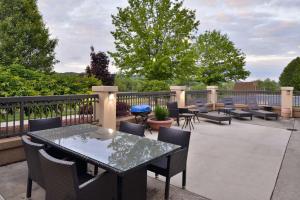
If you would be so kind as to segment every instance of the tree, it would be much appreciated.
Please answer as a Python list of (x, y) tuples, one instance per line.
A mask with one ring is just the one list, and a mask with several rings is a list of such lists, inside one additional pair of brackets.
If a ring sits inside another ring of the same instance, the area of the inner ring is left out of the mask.
[(219, 31), (213, 30), (215, 31), (207, 31), (199, 36), (196, 43), (196, 46), (199, 57), (198, 62), (198, 79), (208, 85), (214, 84), (218, 84), (223, 82), (232, 81), (236, 81), (247, 78), (250, 74), (250, 72), (244, 69), (245, 63), (245, 56), (240, 49), (237, 49), (232, 41), (230, 41), (227, 35), (223, 34)]
[(86, 71), (86, 72), (88, 75), (89, 76), (93, 75), (100, 80), (101, 80), (103, 85), (114, 85), (114, 80), (113, 76), (109, 73), (108, 69), (109, 65), (109, 60), (107, 55), (103, 52), (101, 52), (95, 53), (94, 48), (92, 45), (91, 50), (91, 55), (90, 53), (91, 58), (91, 62), (90, 66), (87, 66)]
[(289, 86), (294, 87), (295, 90), (300, 90), (300, 57), (297, 57), (288, 64), (285, 68), (281, 74), (279, 79), (280, 81), (280, 85), (283, 86)]
[(115, 26), (115, 31), (111, 33), (115, 39), (115, 44), (116, 52), (109, 52), (120, 70), (127, 75), (138, 75), (144, 77), (149, 80), (168, 80), (177, 78), (180, 79), (188, 79), (195, 71), (195, 63), (196, 55), (194, 50), (190, 41), (193, 37), (193, 33), (197, 30), (199, 23), (195, 18), (195, 11), (183, 8), (183, 1), (179, 0), (128, 0), (129, 6), (124, 8), (118, 8), (118, 14), (112, 16), (112, 21)]
[(259, 90), (274, 91), (279, 90), (279, 83), (275, 81), (268, 78), (264, 80), (257, 80), (257, 85)]
[(58, 62), (55, 58), (55, 54), (54, 50), (57, 44), (57, 39), (49, 39), (50, 35), (48, 30), (43, 22), (42, 17), (38, 10), (36, 0), (9, 0), (11, 1), (1, 0), (0, 3), (0, 63), (4, 66), (8, 66), (14, 63), (25, 66), (26, 68), (37, 69), (48, 72), (52, 71), (54, 64)]

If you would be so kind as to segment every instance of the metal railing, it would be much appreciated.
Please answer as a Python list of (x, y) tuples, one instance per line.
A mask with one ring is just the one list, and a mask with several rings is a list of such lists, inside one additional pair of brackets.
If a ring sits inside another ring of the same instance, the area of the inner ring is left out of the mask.
[(202, 100), (202, 102), (207, 103), (211, 103), (209, 102), (208, 102), (209, 96), (211, 91), (207, 90), (196, 90), (198, 91), (194, 90), (196, 91), (186, 91), (185, 94), (185, 102), (187, 106), (192, 105), (194, 104), (196, 100)]
[(217, 91), (218, 99), (218, 103), (222, 103), (222, 99), (226, 97), (230, 97), (233, 98), (234, 103), (237, 104), (247, 104), (247, 101), (248, 97), (256, 97), (257, 103), (260, 105), (276, 106), (280, 106), (281, 104), (281, 91), (262, 91), (258, 90), (252, 91), (244, 91), (224, 90), (219, 90)]
[(0, 97), (0, 138), (12, 136), (19, 135), (28, 131), (28, 120), (32, 119), (36, 119), (56, 117), (61, 117), (63, 125), (71, 125), (83, 123), (90, 123), (95, 121), (94, 113), (96, 108), (96, 103), (98, 100), (98, 95), (95, 94), (91, 95), (73, 95), (55, 96), (11, 97)]
[(293, 94), (293, 106), (296, 107), (300, 107), (300, 91), (294, 91)]
[(129, 114), (131, 106), (136, 105), (140, 105), (145, 104), (149, 105), (153, 111), (157, 105), (164, 106), (166, 106), (168, 102), (172, 101), (176, 101), (176, 93), (174, 92), (169, 91), (165, 92), (121, 92), (117, 93), (117, 115), (118, 117), (123, 116), (125, 116)]

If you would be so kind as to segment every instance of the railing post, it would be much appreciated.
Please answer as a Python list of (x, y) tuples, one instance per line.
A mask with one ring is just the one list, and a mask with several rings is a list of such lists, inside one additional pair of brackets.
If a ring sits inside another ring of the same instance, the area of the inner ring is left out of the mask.
[(211, 91), (208, 93), (208, 102), (212, 103), (213, 105), (213, 110), (216, 110), (217, 96), (217, 94), (218, 86), (207, 86), (207, 90)]
[(21, 102), (20, 105), (20, 133), (23, 134), (24, 132), (24, 102)]
[(290, 117), (292, 117), (293, 109), (293, 92), (294, 88), (292, 87), (281, 87), (281, 116), (289, 118)]
[(118, 91), (118, 87), (116, 86), (92, 86), (92, 91), (99, 96), (99, 100), (96, 104), (96, 108), (95, 119), (98, 120), (100, 125), (105, 128), (109, 128), (115, 130), (116, 128), (116, 95)]
[(170, 90), (174, 92), (176, 92), (176, 100), (178, 104), (179, 109), (180, 108), (184, 108), (186, 106), (185, 103), (185, 94), (186, 86), (170, 86)]

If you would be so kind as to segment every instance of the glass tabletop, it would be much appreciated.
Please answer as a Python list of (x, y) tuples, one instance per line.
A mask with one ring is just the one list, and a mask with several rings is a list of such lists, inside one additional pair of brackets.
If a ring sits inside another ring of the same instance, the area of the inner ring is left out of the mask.
[(88, 124), (84, 124), (80, 125), (77, 125), (32, 132), (27, 134), (44, 142), (77, 154), (102, 166), (111, 169), (116, 172), (123, 173), (129, 170), (148, 163), (153, 160), (163, 156), (167, 155), (180, 148), (180, 146), (129, 134)]

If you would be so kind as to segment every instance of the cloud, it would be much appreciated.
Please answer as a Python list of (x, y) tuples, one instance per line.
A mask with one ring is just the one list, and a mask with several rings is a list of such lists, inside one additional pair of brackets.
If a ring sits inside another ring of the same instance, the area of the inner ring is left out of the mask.
[[(199, 33), (209, 30), (216, 29), (226, 33), (235, 44), (240, 49), (247, 54), (247, 64), (246, 68), (251, 71), (251, 75), (248, 79), (259, 78), (265, 78), (269, 77), (278, 78), (282, 70), (287, 63), (295, 57), (300, 55), (300, 17), (299, 13), (300, 5), (300, 0), (213, 0), (209, 1), (205, 0), (184, 0), (184, 6), (196, 10), (197, 19), (200, 20)], [(38, 6), (53, 37), (59, 38), (59, 44), (56, 50), (57, 56), (61, 62), (55, 66), (55, 70), (60, 72), (69, 71), (73, 71), (82, 72), (89, 63), (90, 46), (94, 45), (97, 50), (106, 51), (110, 51), (114, 50), (114, 40), (110, 33), (114, 28), (111, 22), (111, 14), (117, 13), (117, 7), (123, 7), (127, 5), (127, 0), (120, 0), (116, 1), (108, 0), (83, 0), (79, 1), (75, 0), (44, 0), (38, 2)], [(110, 70), (116, 71), (115, 66), (111, 65)]]

